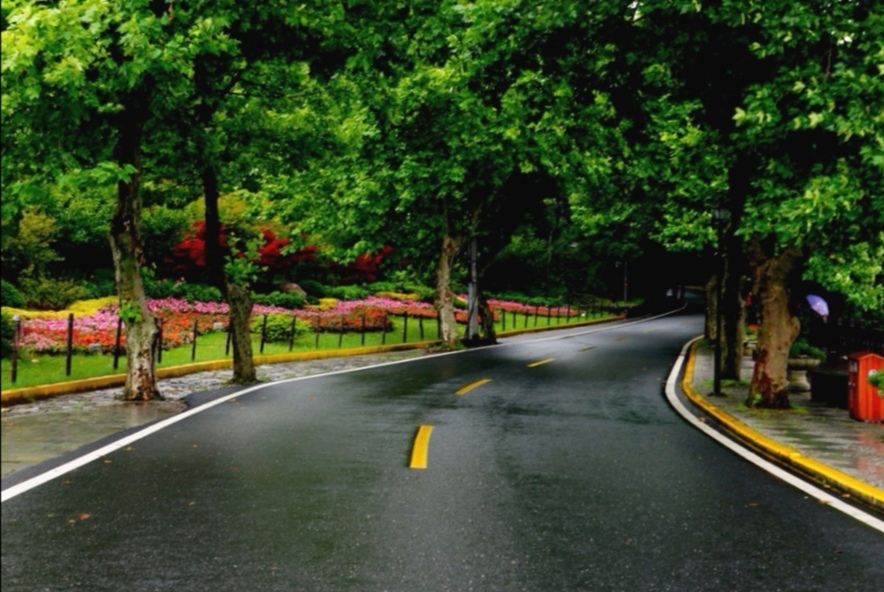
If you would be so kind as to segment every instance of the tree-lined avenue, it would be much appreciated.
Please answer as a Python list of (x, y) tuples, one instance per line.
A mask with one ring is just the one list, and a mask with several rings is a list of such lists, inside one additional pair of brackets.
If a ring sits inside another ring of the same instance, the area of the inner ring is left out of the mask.
[[(684, 344), (701, 330), (701, 316), (684, 314), (587, 328), (561, 330), (542, 338), (523, 336), (495, 346), (354, 371), (260, 385), (184, 418), (2, 503), (4, 591), (44, 590), (504, 590), (875, 590), (884, 575), (882, 535), (757, 469), (684, 422), (664, 400), (663, 385)], [(426, 470), (410, 470), (417, 426), (432, 426), (432, 441)], [(492, 378), (463, 397), (454, 392), (481, 378)], [(551, 358), (555, 361), (532, 367), (530, 363)]]

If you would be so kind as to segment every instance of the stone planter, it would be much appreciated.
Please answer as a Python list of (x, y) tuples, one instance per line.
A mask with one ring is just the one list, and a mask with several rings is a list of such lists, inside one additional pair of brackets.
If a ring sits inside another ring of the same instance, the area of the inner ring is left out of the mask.
[(807, 376), (807, 371), (821, 364), (821, 360), (817, 358), (807, 357), (789, 358), (787, 367), (788, 373), (789, 391), (796, 393), (809, 393), (811, 390), (811, 385)]

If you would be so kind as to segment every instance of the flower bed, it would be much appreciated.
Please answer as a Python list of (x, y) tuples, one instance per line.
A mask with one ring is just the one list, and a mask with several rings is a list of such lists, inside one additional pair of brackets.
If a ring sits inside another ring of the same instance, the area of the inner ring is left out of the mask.
[[(12, 311), (23, 316), (19, 345), (39, 353), (64, 353), (67, 347), (69, 315), (74, 314), (72, 337), (72, 350), (79, 352), (112, 352), (115, 346), (119, 320), (116, 303), (106, 300), (78, 303), (78, 309), (41, 314), (34, 311)], [(372, 296), (361, 300), (343, 301), (327, 299), (318, 307), (291, 310), (274, 306), (254, 305), (253, 316), (276, 313), (296, 316), (309, 322), (315, 332), (375, 332), (392, 330), (392, 316), (407, 316), (413, 319), (434, 319), (438, 316), (433, 305), (389, 292), (383, 296)], [(191, 343), (195, 324), (198, 335), (227, 328), (229, 307), (226, 303), (212, 302), (189, 302), (183, 299), (167, 298), (148, 300), (148, 307), (162, 322), (162, 348), (168, 349)], [(507, 312), (544, 318), (574, 316), (574, 311), (566, 308), (528, 306), (515, 302), (491, 299), (489, 303), (495, 314), (495, 320), (500, 320), (500, 314)], [(454, 310), (457, 322), (466, 324), (468, 312), (459, 308)], [(121, 348), (125, 348), (125, 326), (122, 326), (120, 342)]]

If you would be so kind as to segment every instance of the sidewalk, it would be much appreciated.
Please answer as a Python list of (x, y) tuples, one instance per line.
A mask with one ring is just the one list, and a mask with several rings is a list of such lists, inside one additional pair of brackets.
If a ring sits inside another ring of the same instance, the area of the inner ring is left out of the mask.
[(722, 387), (723, 396), (711, 396), (713, 375), (712, 356), (701, 348), (696, 348), (690, 358), (683, 386), (688, 399), (712, 413), (723, 430), (731, 436), (743, 441), (764, 455), (789, 465), (826, 486), (837, 490), (845, 496), (859, 497), (880, 509), (884, 509), (884, 424), (857, 421), (851, 418), (847, 410), (812, 399), (808, 393), (789, 393), (793, 411), (752, 410), (745, 407), (744, 402), (748, 394), (748, 381), (751, 377), (753, 366), (751, 358), (745, 356), (741, 373), (742, 384), (735, 385), (726, 380)]
[[(56, 458), (105, 437), (152, 422), (170, 417), (187, 409), (183, 399), (192, 394), (216, 389), (235, 388), (227, 385), (231, 372), (225, 369), (184, 375), (160, 380), (160, 390), (166, 400), (141, 403), (124, 403), (119, 398), (121, 387), (113, 387), (78, 393), (74, 396), (63, 395), (2, 408), (2, 478), (47, 460)], [(258, 365), (257, 370), (259, 380), (265, 382), (351, 369), (425, 355), (423, 349), (397, 352), (317, 359), (286, 363)]]

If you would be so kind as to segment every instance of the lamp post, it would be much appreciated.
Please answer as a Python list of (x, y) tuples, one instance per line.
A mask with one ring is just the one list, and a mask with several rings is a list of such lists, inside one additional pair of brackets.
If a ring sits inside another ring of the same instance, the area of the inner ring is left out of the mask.
[(625, 304), (628, 300), (628, 262), (624, 260), (623, 265), (624, 270), (623, 277), (623, 298)]
[(628, 262), (624, 261), (615, 261), (615, 268), (619, 269), (622, 265), (623, 269), (622, 290), (622, 299), (625, 304), (628, 299)]
[(13, 385), (17, 380), (18, 359), (19, 339), (21, 331), (21, 319), (20, 315), (16, 314), (12, 316), (13, 324), (13, 334), (11, 358), (11, 381)]
[(723, 348), (722, 313), (724, 294), (724, 280), (726, 265), (724, 253), (722, 236), (725, 223), (729, 213), (727, 209), (718, 203), (713, 211), (716, 228), (716, 238), (717, 272), (718, 278), (716, 283), (715, 326), (714, 356), (713, 363), (713, 396), (721, 396), (721, 357)]
[(477, 261), (477, 242), (475, 236), (470, 241), (469, 247), (470, 265), (470, 276), (468, 288), (468, 311), (467, 334), (467, 340), (472, 341), (477, 340), (479, 336), (478, 325), (478, 294)]

